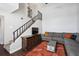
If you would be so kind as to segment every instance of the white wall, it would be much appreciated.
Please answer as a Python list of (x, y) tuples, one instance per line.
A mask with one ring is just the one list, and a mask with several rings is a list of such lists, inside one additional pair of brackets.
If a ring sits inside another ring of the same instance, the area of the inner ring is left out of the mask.
[(79, 4), (77, 4), (77, 30), (79, 34)]
[[(21, 9), (20, 9), (14, 13), (7, 13), (7, 15), (5, 15), (5, 36), (4, 40), (5, 38), (4, 43), (6, 44), (11, 40), (13, 39), (13, 31), (20, 27), (21, 26), (30, 19), (27, 17), (27, 12), (26, 14), (27, 10), (23, 4)], [(21, 17), (23, 17), (23, 20), (21, 20)]]
[[(50, 32), (77, 32), (77, 9), (76, 4), (57, 4), (59, 5), (55, 4), (52, 4), (48, 5), (46, 6), (48, 7), (44, 6), (42, 7), (44, 8), (42, 12), (43, 13), (43, 17), (42, 24), (43, 33), (47, 31)], [(54, 6), (53, 7), (53, 5), (54, 5)], [(56, 6), (55, 7), (55, 5), (56, 5)]]
[[(10, 20), (11, 12), (12, 12), (18, 8), (18, 3), (10, 3), (12, 4), (6, 3), (0, 3), (0, 15), (4, 17), (2, 17), (3, 22), (2, 20), (2, 24), (5, 25), (2, 27), (4, 27), (3, 31), (4, 29), (4, 39), (1, 40), (4, 41), (4, 45), (5, 43), (6, 45), (5, 41), (6, 42), (8, 42), (11, 38), (10, 39), (11, 35), (10, 25), (12, 24), (9, 24), (13, 22), (9, 22), (13, 20), (11, 18)], [(5, 19), (3, 19), (3, 18), (4, 18)]]

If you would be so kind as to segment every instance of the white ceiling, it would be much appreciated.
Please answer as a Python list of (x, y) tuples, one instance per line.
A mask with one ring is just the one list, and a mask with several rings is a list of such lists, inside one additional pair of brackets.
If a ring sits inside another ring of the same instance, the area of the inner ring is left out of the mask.
[(53, 8), (57, 8), (62, 7), (71, 6), (77, 3), (47, 3), (49, 4), (42, 3), (43, 8), (44, 7), (48, 7), (52, 6)]
[(17, 8), (18, 8), (18, 3), (0, 3), (0, 11), (8, 12), (12, 12), (13, 11)]

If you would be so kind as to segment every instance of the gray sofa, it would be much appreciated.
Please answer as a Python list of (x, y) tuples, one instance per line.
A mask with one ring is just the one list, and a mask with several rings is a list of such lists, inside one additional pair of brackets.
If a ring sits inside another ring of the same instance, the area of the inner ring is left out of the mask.
[(64, 43), (63, 37), (63, 33), (52, 32), (48, 32), (48, 36), (42, 35), (42, 39), (44, 40), (51, 41), (49, 40), (54, 40), (60, 43)]
[(66, 50), (68, 56), (79, 56), (79, 34), (77, 34), (77, 36), (76, 40), (68, 39), (64, 38), (64, 43)]
[[(50, 41), (51, 40), (55, 40), (60, 43), (63, 43), (65, 46), (66, 51), (68, 56), (79, 56), (79, 51), (78, 53), (79, 49), (79, 34), (77, 32), (77, 36), (76, 40), (75, 40), (64, 38), (64, 34), (65, 34), (67, 33), (62, 33), (52, 32), (48, 32), (48, 36), (42, 35), (42, 39), (45, 40)], [(72, 34), (73, 34), (73, 33), (72, 32)]]

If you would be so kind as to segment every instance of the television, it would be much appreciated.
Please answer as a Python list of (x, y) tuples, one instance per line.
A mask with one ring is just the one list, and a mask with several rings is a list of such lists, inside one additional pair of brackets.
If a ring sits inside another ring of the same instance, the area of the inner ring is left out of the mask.
[(38, 34), (38, 28), (36, 27), (32, 27), (32, 35), (37, 34)]

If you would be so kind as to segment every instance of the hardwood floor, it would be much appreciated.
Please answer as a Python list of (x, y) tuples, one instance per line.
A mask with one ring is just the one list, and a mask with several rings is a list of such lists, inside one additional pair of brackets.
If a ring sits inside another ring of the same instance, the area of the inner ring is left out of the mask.
[(10, 56), (10, 54), (2, 47), (4, 46), (0, 44), (0, 56)]
[(12, 54), (10, 54), (2, 47), (4, 46), (0, 44), (0, 56), (22, 56), (23, 50), (20, 50)]
[(0, 44), (0, 56), (22, 56), (21, 53), (23, 53), (23, 50), (20, 50), (12, 54), (10, 54), (2, 47), (4, 46)]

